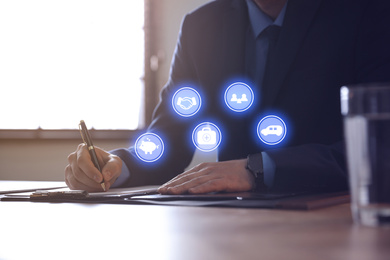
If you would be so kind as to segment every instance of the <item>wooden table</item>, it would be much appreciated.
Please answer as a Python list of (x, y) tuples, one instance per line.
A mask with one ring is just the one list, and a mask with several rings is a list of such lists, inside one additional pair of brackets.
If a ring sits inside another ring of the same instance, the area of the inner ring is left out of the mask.
[(376, 228), (362, 227), (352, 224), (349, 203), (313, 211), (298, 211), (255, 209), (177, 207), (129, 205), (76, 204), (66, 203), (0, 202), (0, 259), (155, 259), (189, 260), (194, 259), (206, 260), (227, 259), (262, 259), (269, 260), (276, 259), (301, 260), (326, 259), (359, 260), (390, 259), (390, 228), (386, 227)]

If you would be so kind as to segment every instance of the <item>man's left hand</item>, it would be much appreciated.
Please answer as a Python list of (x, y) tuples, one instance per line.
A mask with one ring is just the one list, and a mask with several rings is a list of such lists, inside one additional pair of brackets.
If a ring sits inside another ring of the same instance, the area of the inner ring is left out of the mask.
[(254, 176), (246, 169), (247, 159), (242, 159), (240, 160), (235, 160), (220, 162), (202, 163), (187, 171), (177, 176), (160, 187), (158, 191), (162, 194), (183, 194), (187, 193), (192, 194), (201, 194), (213, 192), (218, 192), (222, 191), (227, 192), (235, 192), (248, 191), (254, 188), (255, 184)]

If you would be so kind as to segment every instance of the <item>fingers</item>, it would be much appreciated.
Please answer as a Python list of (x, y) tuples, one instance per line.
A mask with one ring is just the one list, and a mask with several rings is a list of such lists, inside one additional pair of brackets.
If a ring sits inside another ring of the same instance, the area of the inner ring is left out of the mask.
[(158, 191), (163, 194), (181, 194), (188, 193), (195, 194), (224, 191), (234, 192), (251, 190), (254, 185), (254, 180), (252, 176), (245, 167), (246, 163), (246, 159), (236, 160), (223, 162), (211, 163), (204, 163), (197, 166), (188, 171), (177, 176), (170, 181), (160, 187)]
[(74, 189), (80, 189), (90, 191), (101, 191), (103, 190), (100, 183), (104, 180), (107, 191), (109, 189), (121, 173), (122, 163), (120, 158), (105, 151), (99, 148), (95, 147), (95, 149), (99, 162), (102, 167), (102, 173), (95, 167), (91, 160), (91, 157), (84, 144), (80, 144), (76, 150), (68, 156), (68, 165), (65, 169), (65, 180), (69, 188)]
[(197, 181), (190, 181), (184, 184), (175, 186), (171, 188), (168, 188), (167, 194), (182, 194), (186, 193), (193, 194), (201, 194), (214, 192), (227, 191), (227, 181), (222, 178), (212, 178), (207, 180), (205, 179), (199, 181), (200, 177)]
[[(87, 149), (85, 144), (80, 144), (76, 150), (76, 154), (75, 161), (69, 163), (73, 163), (74, 167), (71, 168), (74, 170), (78, 170), (78, 168), (82, 171), (76, 171), (75, 174), (76, 174), (76, 178), (80, 181), (82, 181), (81, 177), (85, 180), (84, 176), (86, 175), (89, 178), (93, 180), (97, 183), (99, 183), (103, 180), (103, 176), (102, 175), (92, 162), (91, 157)], [(97, 149), (94, 150), (97, 151)]]
[(71, 165), (67, 165), (65, 169), (65, 181), (68, 187), (73, 190), (77, 190), (98, 191), (102, 191), (102, 188), (100, 184), (95, 182), (95, 181), (88, 179), (87, 180), (85, 175), (85, 178), (79, 178), (83, 175), (77, 174), (80, 177), (77, 179), (73, 169), (72, 169)]
[[(211, 190), (209, 191), (204, 191), (207, 192), (222, 191), (226, 188), (223, 182), (220, 182), (218, 186), (215, 185), (215, 181), (222, 178), (215, 174), (213, 175), (206, 175), (195, 177), (191, 179), (187, 180), (183, 180), (183, 179), (177, 182), (170, 184), (165, 188), (166, 189), (161, 191), (161, 193), (169, 194), (173, 194), (196, 193), (204, 193), (203, 190)], [(200, 186), (203, 186), (203, 189), (196, 189)], [(199, 192), (196, 191), (198, 190)]]
[(110, 154), (108, 154), (108, 156), (102, 169), (102, 173), (104, 178), (106, 189), (107, 191), (113, 184), (119, 176), (121, 174), (122, 166), (122, 160), (117, 156)]
[(223, 191), (227, 191), (227, 188), (223, 179), (221, 178), (217, 179), (213, 179), (204, 183), (198, 185), (189, 189), (188, 192), (191, 194), (203, 194), (207, 193)]
[(162, 186), (162, 188), (164, 188), (173, 187), (189, 181), (192, 180), (192, 181), (196, 180), (197, 177), (207, 175), (213, 171), (208, 167), (207, 163), (203, 163), (198, 165), (191, 169), (175, 177)]

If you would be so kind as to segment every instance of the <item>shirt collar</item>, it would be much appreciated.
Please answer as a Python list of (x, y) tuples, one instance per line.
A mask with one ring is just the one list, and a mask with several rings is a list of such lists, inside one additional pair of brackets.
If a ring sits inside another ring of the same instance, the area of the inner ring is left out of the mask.
[(259, 36), (262, 31), (270, 25), (275, 25), (282, 26), (283, 24), (285, 14), (287, 5), (287, 2), (284, 6), (278, 16), (274, 21), (259, 8), (256, 3), (252, 0), (246, 0), (248, 7), (248, 11), (250, 22), (255, 38)]

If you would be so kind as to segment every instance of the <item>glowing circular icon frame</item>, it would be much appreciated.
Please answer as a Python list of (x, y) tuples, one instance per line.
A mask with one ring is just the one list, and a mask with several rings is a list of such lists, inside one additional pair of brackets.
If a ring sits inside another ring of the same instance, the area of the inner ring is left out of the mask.
[(138, 137), (136, 141), (134, 146), (137, 157), (141, 160), (145, 162), (154, 162), (161, 158), (164, 152), (164, 144), (162, 140), (157, 134), (151, 133), (145, 133)]
[(274, 145), (278, 144), (282, 142), (286, 136), (287, 132), (287, 128), (285, 122), (279, 117), (274, 115), (270, 115), (261, 119), (257, 126), (257, 134), (261, 141), (266, 144), (269, 145)]
[(225, 102), (229, 109), (236, 112), (243, 112), (249, 109), (252, 105), (254, 101), (254, 94), (250, 86), (242, 82), (235, 82), (228, 87), (225, 92), (224, 97)]
[(205, 152), (210, 152), (216, 149), (220, 144), (222, 140), (222, 135), (220, 130), (215, 124), (208, 122), (203, 122), (195, 127), (192, 134), (192, 140), (197, 149), (198, 149)]
[(202, 100), (200, 95), (195, 89), (188, 87), (184, 87), (182, 88), (181, 88), (175, 92), (172, 98), (172, 106), (176, 113), (184, 117), (190, 117), (196, 114), (200, 109), (202, 104)]

